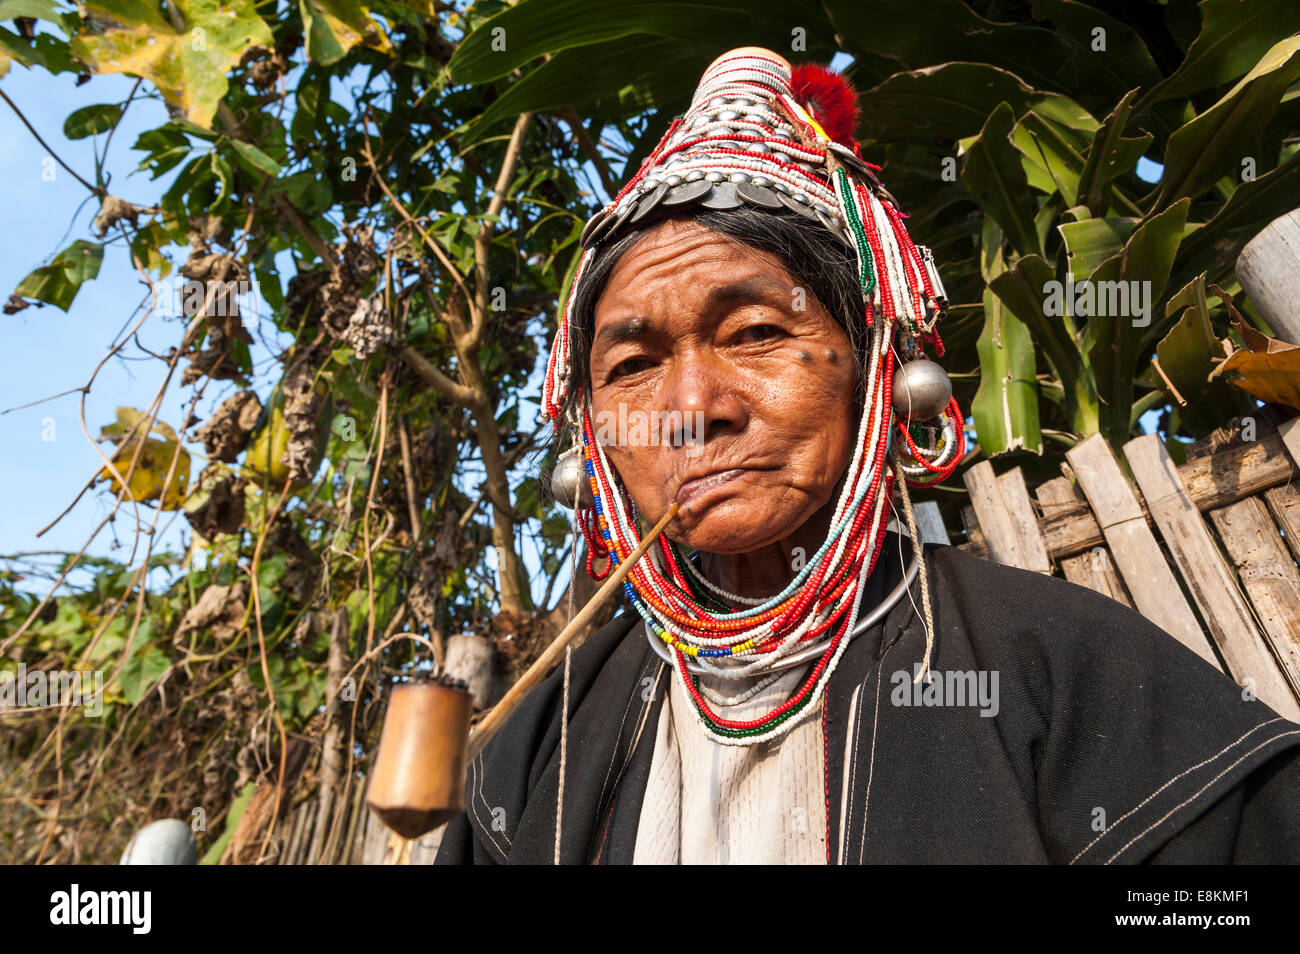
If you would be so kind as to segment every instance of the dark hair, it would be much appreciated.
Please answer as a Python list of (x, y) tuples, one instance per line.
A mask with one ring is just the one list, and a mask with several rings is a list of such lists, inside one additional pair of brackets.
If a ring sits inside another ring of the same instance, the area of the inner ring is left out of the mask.
[[(690, 220), (723, 235), (741, 245), (772, 254), (783, 264), (797, 285), (807, 288), (845, 331), (851, 342), (861, 388), (866, 360), (867, 336), (863, 317), (864, 307), (855, 252), (839, 237), (809, 217), (784, 209), (776, 211), (743, 206), (724, 210), (697, 209), (673, 218)], [(570, 331), (572, 374), (570, 400), (575, 399), (578, 386), (590, 393), (589, 357), (594, 325), (595, 307), (622, 255), (665, 221), (658, 219), (626, 233), (607, 247), (600, 250), (587, 267), (572, 304)]]

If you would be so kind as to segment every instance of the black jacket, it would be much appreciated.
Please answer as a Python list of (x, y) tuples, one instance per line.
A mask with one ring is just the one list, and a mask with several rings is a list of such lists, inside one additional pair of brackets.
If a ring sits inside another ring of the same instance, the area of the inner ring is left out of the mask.
[[(828, 863), (1300, 863), (1300, 726), (1288, 722), (1143, 617), (1108, 598), (1067, 582), (981, 560), (950, 547), (926, 548), (937, 633), (931, 670), (998, 674), (997, 715), (989, 717), (977, 706), (912, 706), (911, 676), (925, 653), (918, 580), (881, 623), (852, 641), (828, 685), (823, 714)], [(625, 611), (574, 651), (571, 663), (570, 712), (561, 862), (614, 864), (631, 862), (659, 714), (672, 673), (648, 646), (639, 617)], [(469, 768), (466, 812), (448, 823), (435, 863), (553, 863), (563, 669), (560, 665), (521, 705)], [(891, 533), (861, 605), (874, 606), (902, 576), (898, 540)]]

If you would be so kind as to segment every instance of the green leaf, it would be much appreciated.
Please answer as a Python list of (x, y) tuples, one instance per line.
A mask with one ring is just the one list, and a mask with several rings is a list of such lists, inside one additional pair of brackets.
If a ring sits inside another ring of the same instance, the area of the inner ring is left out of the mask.
[(224, 158), (214, 151), (209, 154), (212, 171), (220, 183), (220, 189), (217, 196), (207, 208), (210, 212), (227, 197), (230, 191), (230, 185), (233, 178), (233, 171)]
[(1036, 89), (1075, 89), (1100, 102), (1119, 96), (1134, 84), (1115, 75), (1109, 66), (1096, 64), (1099, 55), (1061, 29), (1036, 24), (999, 22), (980, 15), (962, 0), (871, 0), (826, 0), (824, 4), (844, 49), (852, 54), (868, 53), (900, 62), (904, 68), (912, 70), (957, 62), (994, 64), (1011, 72)]
[(956, 63), (894, 74), (861, 96), (861, 131), (869, 138), (885, 142), (928, 136), (958, 139), (977, 134), (991, 113), (1003, 102), (1009, 103), (1015, 114), (1020, 115), (1042, 96), (1009, 71), (983, 63)]
[(1144, 109), (1157, 102), (1224, 85), (1246, 73), (1280, 37), (1300, 31), (1300, 5), (1293, 0), (1201, 0), (1202, 23), (1200, 33), (1188, 48), (1182, 63), (1176, 71), (1146, 94), (1139, 108)]
[(1266, 174), (1239, 186), (1208, 222), (1193, 231), (1183, 242), (1174, 276), (1175, 282), (1186, 283), (1198, 272), (1206, 271), (1208, 280), (1217, 281), (1232, 272), (1241, 249), (1268, 223), (1294, 208), (1300, 191), (1300, 153)]
[[(1106, 87), (1112, 90), (1151, 86), (1163, 78), (1140, 34), (1126, 23), (1109, 15), (1094, 5), (1068, 0), (1032, 0), (1031, 7), (1035, 19), (1051, 21), (1054, 28), (1076, 44), (1075, 63), (1081, 75), (1086, 76), (1095, 84), (1097, 75), (1106, 76)], [(1104, 46), (1097, 49), (1099, 40)]]
[(1062, 406), (1071, 421), (1074, 431), (1082, 435), (1095, 432), (1098, 428), (1098, 408), (1096, 390), (1087, 366), (1087, 361), (1074, 337), (1073, 329), (1064, 317), (1050, 316), (1046, 302), (1051, 282), (1056, 280), (1051, 266), (1037, 254), (1019, 258), (1014, 266), (991, 280), (989, 286), (1011, 311), (1030, 331), (1036, 346), (1050, 362), (1063, 387)]
[(1059, 125), (1031, 109), (1016, 124), (1011, 135), (1012, 142), (1031, 166), (1041, 170), (1046, 177), (1045, 186), (1040, 190), (1049, 194), (1059, 191), (1069, 207), (1076, 204), (1079, 178), (1084, 162), (1082, 151), (1086, 146), (1088, 138), (1071, 129)]
[(1206, 298), (1205, 276), (1203, 272), (1169, 300), (1164, 311), (1170, 321), (1180, 315), (1167, 335), (1157, 344), (1154, 365), (1172, 400), (1177, 401), (1184, 426), (1196, 437), (1204, 436), (1238, 409), (1237, 393), (1222, 376), (1211, 382), (1209, 378), (1217, 360), (1225, 357), (1222, 346), (1214, 334)]
[(1041, 252), (1036, 235), (1033, 218), (1035, 210), (1032, 206), (1027, 179), (1021, 164), (1019, 154), (1009, 138), (1015, 120), (1010, 106), (1003, 102), (989, 116), (978, 138), (968, 151), (962, 166), (961, 177), (964, 184), (976, 195), (987, 214), (995, 220), (1006, 234), (1013, 248), (1022, 255)]
[(190, 142), (183, 132), (173, 124), (169, 123), (143, 133), (137, 139), (133, 147), (137, 151), (148, 153), (139, 164), (138, 170), (149, 170), (154, 180), (184, 160), (192, 149)]
[(1109, 217), (1105, 218), (1091, 218), (1077, 222), (1060, 224), (1058, 228), (1066, 247), (1068, 273), (1081, 278), (1089, 276), (1106, 260), (1119, 253), (1140, 220), (1136, 218)]
[(282, 178), (277, 181), (275, 188), (284, 193), (292, 205), (309, 218), (322, 214), (331, 206), (333, 199), (333, 189), (330, 183), (330, 177), (322, 162), (314, 167)]
[[(141, 700), (152, 686), (170, 668), (170, 658), (153, 644), (146, 644), (129, 659), (123, 668), (120, 679), (121, 687), (128, 703), (134, 705)], [(143, 623), (136, 635), (137, 644), (143, 635), (147, 623)]]
[[(980, 447), (989, 456), (1020, 449), (1042, 454), (1042, 442), (1039, 422), (1035, 351), (1029, 330), (986, 285), (983, 298), (985, 325), (977, 344), (981, 383), (970, 405)], [(1005, 271), (1000, 230), (988, 220), (982, 239), (984, 266), (982, 270), (985, 281), (990, 281)]]
[(1123, 134), (1128, 124), (1131, 108), (1138, 91), (1134, 89), (1129, 91), (1106, 119), (1087, 152), (1084, 166), (1080, 173), (1078, 201), (1087, 207), (1094, 217), (1106, 216), (1111, 204), (1110, 183), (1116, 178), (1134, 169), (1155, 138), (1148, 132), (1139, 137), (1125, 138)]
[[(1152, 311), (1162, 296), (1183, 234), (1190, 200), (1184, 199), (1141, 224), (1128, 239), (1123, 250), (1096, 268), (1087, 279), (1094, 293), (1093, 313), (1088, 315), (1082, 346), (1089, 358), (1101, 404), (1101, 426), (1114, 446), (1128, 438), (1131, 428), (1131, 409), (1138, 358), (1144, 338), (1158, 333), (1164, 324), (1153, 322)], [(1121, 301), (1121, 290), (1128, 305), (1124, 314), (1098, 314)], [(1135, 293), (1148, 312), (1139, 316), (1133, 299)], [(1102, 305), (1103, 291), (1114, 288), (1113, 298), (1106, 292), (1106, 305)], [(1119, 282), (1114, 287), (1102, 283)]]
[(79, 139), (110, 130), (117, 122), (122, 114), (122, 104), (95, 104), (75, 110), (65, 120), (63, 130), (65, 137), (72, 139)]
[(209, 202), (205, 200), (209, 192), (205, 186), (215, 178), (207, 152), (196, 156), (183, 166), (162, 198), (162, 207), (178, 219), (183, 219), (195, 214), (206, 213)]
[(203, 127), (210, 127), (218, 104), (228, 91), (227, 73), (238, 63), (246, 50), (255, 44), (270, 48), (275, 44), (269, 28), (256, 12), (256, 0), (173, 0), (184, 26), (177, 30), (155, 5), (136, 0), (85, 0), (85, 13), (102, 23), (102, 32), (79, 31), (71, 42), (71, 49), (93, 73), (124, 73), (143, 77), (154, 84), (167, 102), (181, 110), (185, 118)]
[(357, 0), (298, 0), (305, 34), (307, 55), (315, 64), (328, 65), (338, 62), (354, 47), (361, 43), (387, 53), (392, 51), (391, 44), (379, 23), (370, 16), (369, 9)]
[(103, 245), (78, 239), (73, 245), (59, 253), (49, 264), (36, 269), (20, 282), (15, 292), (17, 296), (46, 302), (67, 311), (83, 283), (97, 277), (103, 256)]
[(51, 0), (0, 0), (0, 21), (4, 21), (19, 18), (29, 18), (43, 20), (54, 23), (60, 23), (60, 12)]
[(46, 33), (38, 33), (31, 41), (9, 30), (0, 28), (0, 76), (7, 70), (7, 60), (13, 60), (28, 68), (39, 66), (51, 73), (80, 72), (80, 67), (74, 63), (66, 41)]
[(648, 40), (644, 37), (632, 37), (595, 46), (563, 50), (507, 87), (501, 96), (487, 108), (461, 140), (468, 143), (479, 137), (494, 124), (524, 112), (537, 112), (575, 104), (587, 104), (612, 95), (629, 86), (643, 85), (654, 91), (653, 99), (662, 100), (689, 94), (711, 57), (709, 49), (673, 40)]
[(1146, 219), (1127, 241), (1119, 261), (1119, 276), (1126, 281), (1145, 281), (1151, 283), (1150, 301), (1153, 306), (1163, 296), (1179, 246), (1186, 232), (1185, 225), (1191, 200), (1182, 200), (1160, 214)]
[(1171, 135), (1165, 154), (1165, 163), (1158, 208), (1183, 197), (1195, 197), (1223, 176), (1237, 168), (1243, 155), (1258, 142), (1258, 133), (1273, 114), (1284, 92), (1300, 75), (1300, 36), (1294, 36), (1278, 43), (1218, 102)]
[(276, 161), (252, 144), (239, 140), (231, 139), (230, 142), (239, 156), (252, 170), (273, 178), (277, 177), (280, 172), (280, 166)]
[(268, 245), (264, 246), (255, 259), (255, 268), (259, 291), (274, 311), (281, 311), (284, 307), (284, 298), (280, 278), (275, 261), (274, 250)]
[(307, 67), (297, 87), (294, 100), (294, 113), (290, 128), (291, 138), (296, 141), (309, 141), (315, 138), (325, 116), (323, 105), (329, 102), (329, 74), (314, 67)]
[(161, 250), (172, 243), (161, 223), (155, 219), (137, 230), (131, 238), (131, 249), (133, 254), (147, 270), (161, 278), (169, 275), (173, 264), (161, 254)]
[(199, 863), (203, 865), (214, 865), (218, 864), (232, 838), (238, 824), (250, 801), (256, 789), (256, 781), (248, 781), (232, 803), (226, 817), (226, 823), (222, 834), (203, 856)]
[[(741, 4), (713, 4), (669, 3), (640, 0), (605, 0), (594, 4), (587, 0), (535, 0), (515, 5), (484, 21), (461, 43), (448, 64), (452, 77), (458, 83), (482, 83), (497, 79), (545, 54), (554, 57), (570, 50), (640, 36), (643, 44), (646, 34), (678, 41), (694, 41), (716, 33), (721, 23), (748, 19), (749, 14)], [(590, 82), (604, 75), (593, 69), (584, 78)], [(571, 62), (582, 62), (582, 57), (566, 58)], [(619, 65), (626, 69), (632, 65), (627, 61)], [(698, 81), (699, 69), (690, 80)]]
[(1080, 145), (1085, 144), (1100, 127), (1100, 123), (1085, 109), (1069, 97), (1057, 94), (1039, 92), (1032, 105), (1035, 111), (1042, 117), (1066, 129), (1087, 135), (1069, 137)]
[(1046, 320), (1047, 310), (1044, 305), (1048, 283), (1054, 280), (1054, 273), (1050, 265), (1038, 255), (1020, 257), (1012, 267), (990, 279), (988, 284), (1013, 313), (1033, 331), (1035, 342), (1062, 377), (1076, 373), (1080, 364), (1078, 348), (1069, 331)]

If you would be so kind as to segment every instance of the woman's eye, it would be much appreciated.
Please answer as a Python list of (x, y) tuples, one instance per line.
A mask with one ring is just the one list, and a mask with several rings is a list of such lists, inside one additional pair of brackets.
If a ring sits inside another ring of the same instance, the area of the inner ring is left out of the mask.
[(652, 362), (646, 358), (639, 357), (626, 359), (613, 367), (609, 373), (608, 378), (612, 380), (647, 369), (652, 366)]
[(740, 332), (740, 338), (745, 341), (752, 342), (761, 342), (771, 340), (783, 334), (782, 329), (774, 325), (766, 324), (748, 326)]

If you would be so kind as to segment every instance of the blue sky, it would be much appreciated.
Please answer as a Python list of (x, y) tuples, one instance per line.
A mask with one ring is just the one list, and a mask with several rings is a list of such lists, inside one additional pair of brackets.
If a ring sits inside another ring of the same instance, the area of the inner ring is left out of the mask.
[[(99, 490), (86, 495), (76, 509), (41, 539), (34, 534), (62, 511), (96, 470), (99, 459), (78, 422), (79, 393), (0, 415), (0, 440), (7, 451), (0, 466), (0, 490), (5, 504), (0, 522), (0, 554), (49, 549), (76, 550), (108, 510), (109, 498)], [(82, 386), (147, 293), (122, 247), (107, 248), (98, 280), (83, 287), (67, 314), (50, 305), (3, 317), (3, 346), (0, 350), (0, 409), (5, 410)], [(0, 103), (0, 208), (5, 209), (5, 227), (0, 230), (0, 290), (6, 298), (24, 276), (77, 239), (94, 240), (90, 222), (99, 209), (89, 192), (61, 167), (55, 169), (53, 182), (42, 177), (48, 152), (27, 131), (7, 104)], [(62, 121), (72, 110), (90, 104), (124, 100), (134, 81), (118, 76), (99, 77), (78, 88), (71, 74), (55, 76), (14, 65), (0, 83), (56, 154), (89, 181), (93, 181), (92, 139), (69, 141), (62, 134)], [(86, 400), (86, 426), (92, 436), (113, 420), (117, 405), (139, 406), (148, 402), (164, 379), (165, 367), (160, 361), (118, 360), (105, 364)], [(161, 190), (144, 174), (130, 175), (140, 155), (129, 149), (138, 134), (166, 120), (165, 111), (158, 100), (136, 100), (114, 136), (106, 167), (112, 178), (110, 192), (148, 204)], [(160, 419), (179, 425), (183, 393), (174, 384), (163, 402)], [(143, 341), (154, 350), (165, 350), (169, 344), (167, 330), (153, 320), (145, 323)], [(107, 527), (90, 549), (91, 554), (124, 556), (127, 551), (113, 549), (113, 535)], [(129, 547), (135, 523), (124, 515), (117, 520), (117, 538)], [(162, 539), (175, 547), (179, 540), (175, 526)]]

